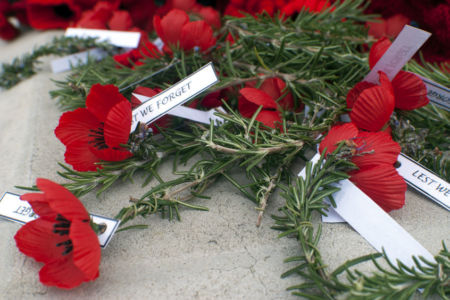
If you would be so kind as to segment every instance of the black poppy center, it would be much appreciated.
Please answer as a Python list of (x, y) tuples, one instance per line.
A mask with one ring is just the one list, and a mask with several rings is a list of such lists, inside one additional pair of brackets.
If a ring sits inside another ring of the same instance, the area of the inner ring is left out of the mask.
[[(89, 144), (100, 150), (103, 149), (107, 149), (108, 147), (105, 142), (104, 135), (104, 131), (103, 126), (101, 126), (96, 129), (91, 129), (90, 132), (89, 137), (91, 137), (91, 139), (89, 142)], [(100, 123), (103, 125), (104, 125), (104, 123)]]
[[(62, 215), (58, 214), (56, 218), (56, 222), (53, 226), (53, 232), (62, 236), (70, 234), (69, 233), (69, 227), (70, 229), (71, 222), (66, 219)], [(68, 239), (64, 241), (56, 244), (57, 247), (62, 247), (63, 249), (62, 256), (66, 255), (70, 253), (73, 249), (73, 245), (71, 240), (69, 239)]]
[(72, 10), (65, 4), (63, 4), (59, 5), (53, 6), (53, 10), (56, 16), (57, 16), (61, 17), (65, 19), (69, 19), (73, 17), (74, 14)]

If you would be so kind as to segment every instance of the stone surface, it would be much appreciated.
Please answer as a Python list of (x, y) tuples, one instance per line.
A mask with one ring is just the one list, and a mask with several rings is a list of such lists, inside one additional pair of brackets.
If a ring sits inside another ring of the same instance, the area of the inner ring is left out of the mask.
[[(38, 278), (40, 264), (18, 252), (13, 237), (20, 225), (0, 220), (0, 299), (101, 299), (126, 299), (133, 297), (160, 299), (286, 299), (294, 298), (285, 288), (300, 282), (298, 277), (280, 278), (281, 274), (290, 267), (282, 262), (288, 256), (299, 255), (296, 241), (288, 238), (278, 239), (277, 232), (269, 228), (274, 224), (269, 216), (275, 213), (284, 200), (275, 194), (271, 199), (261, 227), (255, 227), (257, 214), (254, 204), (247, 200), (226, 181), (220, 181), (206, 193), (211, 196), (211, 200), (198, 200), (196, 204), (209, 206), (209, 212), (182, 211), (182, 222), (164, 220), (157, 216), (136, 220), (136, 224), (148, 224), (150, 229), (123, 232), (115, 235), (109, 246), (103, 251), (99, 278), (95, 281), (69, 291), (41, 285)], [(38, 176), (61, 182), (56, 172), (60, 170), (57, 163), (64, 161), (64, 147), (55, 137), (53, 132), (61, 113), (47, 92), (55, 88), (54, 84), (50, 79), (62, 79), (66, 74), (52, 75), (46, 59), (41, 72), (7, 91), (0, 91), (0, 193), (9, 192), (24, 193), (14, 185), (32, 186)], [(404, 209), (390, 213), (399, 223), (432, 253), (436, 254), (441, 247), (441, 239), (450, 245), (450, 217), (449, 212), (409, 189)], [(324, 224), (322, 238), (319, 245), (325, 261), (333, 268), (351, 258), (374, 252), (373, 248), (360, 236), (346, 224)], [(89, 211), (111, 217), (127, 204), (130, 196), (138, 197), (144, 192), (140, 184), (142, 179), (137, 178), (135, 182), (119, 184), (97, 198), (92, 193), (81, 198)], [(62, 32), (52, 31), (43, 33), (31, 32), (10, 43), (0, 43), (0, 62), (9, 62), (14, 57), (50, 40)], [(162, 177), (171, 178), (171, 165), (168, 161), (162, 168)]]

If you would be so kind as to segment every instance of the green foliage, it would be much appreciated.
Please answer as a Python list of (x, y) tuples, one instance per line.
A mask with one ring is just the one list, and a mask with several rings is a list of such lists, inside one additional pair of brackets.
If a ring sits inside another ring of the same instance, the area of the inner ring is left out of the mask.
[(14, 86), (23, 80), (30, 77), (36, 73), (39, 62), (39, 58), (50, 55), (64, 56), (93, 48), (99, 48), (112, 54), (114, 47), (105, 42), (96, 42), (96, 39), (92, 38), (86, 39), (74, 37), (56, 37), (51, 43), (39, 47), (33, 50), (32, 53), (26, 54), (19, 58), (15, 58), (11, 64), (2, 63), (0, 70), (0, 88), (8, 89)]

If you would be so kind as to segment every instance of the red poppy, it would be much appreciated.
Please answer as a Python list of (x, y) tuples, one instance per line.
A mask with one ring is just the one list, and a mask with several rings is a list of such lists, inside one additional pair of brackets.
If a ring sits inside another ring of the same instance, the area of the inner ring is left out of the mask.
[[(426, 105), (430, 102), (427, 96), (427, 88), (421, 79), (416, 75), (412, 73), (403, 71), (399, 71), (399, 72), (392, 81), (392, 85), (395, 98), (395, 107), (404, 110), (412, 110)], [(378, 61), (384, 54), (390, 46), (391, 44), (390, 40), (384, 37), (380, 39), (375, 43), (373, 45), (370, 51), (369, 58), (369, 63), (370, 69), (374, 67)]]
[(76, 4), (74, 0), (27, 0), (27, 14), (29, 23), (33, 28), (38, 29), (66, 28), (73, 22), (79, 19), (81, 12), (81, 8)]
[[(284, 6), (282, 8), (280, 12), (286, 16), (290, 16), (303, 10), (308, 11), (312, 13), (319, 13), (325, 10), (331, 6), (329, 0), (293, 0), (288, 3)], [(332, 10), (336, 9), (333, 6)]]
[(75, 26), (78, 27), (96, 29), (107, 29), (107, 23), (112, 16), (114, 11), (117, 9), (117, 5), (104, 1), (100, 1), (90, 10), (84, 11), (80, 19), (76, 22)]
[(385, 131), (375, 132), (367, 132), (361, 131), (354, 140), (355, 145), (357, 150), (356, 154), (364, 154), (362, 155), (356, 155), (352, 158), (352, 162), (356, 164), (361, 169), (383, 164), (390, 165), (392, 166), (396, 162), (401, 150), (400, 146), (397, 142), (393, 141), (391, 135)]
[(59, 124), (55, 130), (55, 135), (66, 147), (65, 159), (76, 171), (94, 171), (98, 168), (103, 168), (97, 163), (102, 160), (109, 161), (120, 161), (132, 156), (132, 154), (120, 145), (127, 144), (131, 126), (131, 106), (129, 101), (119, 93), (118, 87), (111, 85), (104, 85), (96, 84), (91, 87), (89, 94), (86, 99), (86, 108), (79, 108), (74, 111), (64, 113), (59, 120)]
[(380, 164), (371, 167), (363, 168), (350, 172), (350, 180), (383, 209), (388, 212), (392, 210), (401, 208), (405, 202), (405, 194), (407, 187), (403, 177), (400, 176), (393, 165), (389, 164)]
[(401, 14), (397, 14), (386, 19), (378, 18), (377, 21), (379, 22), (367, 22), (367, 26), (370, 28), (368, 33), (376, 38), (380, 38), (385, 37), (394, 38), (398, 35), (405, 25), (407, 25), (411, 20), (405, 16)]
[(15, 38), (19, 33), (19, 32), (7, 19), (2, 13), (0, 10), (0, 38), (6, 40), (11, 40)]
[(63, 288), (73, 288), (84, 282), (95, 280), (99, 275), (99, 267), (101, 255), (98, 237), (90, 225), (90, 216), (80, 201), (65, 188), (49, 180), (37, 178), (37, 187), (44, 193), (28, 193), (21, 196), (21, 200), (28, 201), (39, 218), (23, 225), (15, 235), (16, 245), (21, 252), (44, 264), (39, 273), (40, 281), (45, 285)]
[(321, 142), (319, 146), (319, 150), (322, 154), (326, 146), (328, 154), (333, 152), (339, 142), (346, 141), (354, 146), (352, 161), (360, 169), (349, 172), (351, 176), (350, 180), (354, 183), (366, 194), (386, 211), (401, 208), (404, 204), (405, 198), (406, 184), (403, 178), (398, 174), (393, 165), (395, 163), (400, 152), (400, 148), (399, 144), (392, 140), (391, 136), (385, 132), (366, 132), (362, 131), (358, 133), (357, 127), (351, 123), (347, 123), (342, 125), (333, 126), (327, 135)]
[(336, 125), (331, 128), (328, 133), (319, 145), (319, 152), (322, 153), (326, 149), (326, 155), (335, 151), (339, 142), (344, 141), (349, 141), (354, 139), (358, 134), (358, 128), (354, 124), (350, 122), (351, 123), (347, 123), (340, 125)]
[(391, 83), (387, 77), (386, 74), (380, 71), (379, 74), (380, 86), (365, 82), (358, 83), (347, 95), (347, 106), (353, 110), (349, 114), (353, 123), (359, 128), (371, 131), (378, 131), (382, 129), (389, 120), (394, 109), (395, 101)]
[(155, 16), (153, 20), (153, 25), (158, 35), (164, 43), (164, 51), (171, 53), (171, 48), (178, 47), (186, 51), (191, 50), (197, 47), (202, 51), (206, 51), (216, 43), (211, 26), (202, 20), (198, 21), (190, 22), (188, 14), (181, 10), (177, 9), (173, 9), (161, 19), (159, 16)]
[(149, 41), (141, 42), (140, 46), (136, 49), (131, 50), (125, 53), (113, 56), (113, 59), (120, 64), (127, 67), (132, 68), (136, 65), (140, 65), (144, 64), (141, 60), (148, 58), (159, 58), (162, 54), (154, 44)]
[(292, 95), (290, 92), (286, 92), (286, 85), (280, 78), (270, 78), (265, 80), (264, 80), (259, 89), (253, 87), (256, 86), (256, 82), (248, 82), (245, 87), (238, 92), (241, 94), (238, 101), (238, 108), (241, 115), (247, 118), (251, 118), (258, 108), (262, 105), (262, 109), (256, 118), (256, 120), (261, 122), (267, 126), (275, 128), (277, 123), (279, 128), (282, 122), (280, 113), (281, 109), (289, 110), (293, 110), (294, 106), (294, 100)]

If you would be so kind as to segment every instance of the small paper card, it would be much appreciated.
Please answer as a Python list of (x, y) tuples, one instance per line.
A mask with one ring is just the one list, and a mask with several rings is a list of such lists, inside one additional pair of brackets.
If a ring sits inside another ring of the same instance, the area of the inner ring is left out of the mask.
[(63, 58), (56, 59), (51, 61), (51, 67), (53, 73), (58, 73), (66, 71), (71, 70), (72, 67), (86, 64), (89, 57), (90, 57), (96, 60), (100, 60), (107, 56), (107, 53), (100, 49), (97, 48), (85, 51), (62, 57)]
[(98, 38), (98, 41), (107, 41), (111, 44), (118, 47), (129, 48), (137, 48), (139, 44), (141, 34), (140, 32), (122, 31), (104, 30), (96, 29), (74, 28), (67, 28), (65, 35), (67, 37), (77, 37), (86, 38), (90, 37), (94, 38)]
[(450, 111), (450, 89), (443, 86), (429, 79), (417, 74), (413, 73), (414, 74), (420, 77), (426, 86), (427, 90), (427, 97), (428, 97), (430, 101), (448, 111)]
[[(20, 196), (19, 195), (7, 192), (3, 196), (0, 200), (0, 217), (20, 224), (24, 224), (34, 220), (39, 217), (34, 213), (31, 207), (28, 202), (20, 200)], [(105, 217), (94, 214), (90, 214), (93, 220), (97, 224), (102, 224), (106, 225), (106, 230), (102, 233), (98, 235), (99, 242), (101, 247), (104, 248), (107, 246), (110, 240), (117, 229), (119, 225), (120, 221), (118, 220)]]
[(398, 158), (401, 165), (398, 169), (399, 174), (404, 178), (408, 185), (447, 209), (450, 210), (450, 185), (443, 179), (439, 177), (409, 157), (401, 153)]
[[(333, 194), (336, 205), (335, 211), (343, 218), (379, 252), (381, 252), (383, 248), (389, 259), (395, 263), (397, 259), (409, 267), (415, 266), (412, 256), (421, 256), (430, 261), (434, 261), (433, 256), (391, 217), (356, 186), (348, 180), (343, 180), (337, 185), (341, 190)], [(320, 155), (316, 154), (311, 161), (314, 163), (318, 161)], [(304, 176), (304, 169), (299, 174), (299, 176)]]
[(378, 77), (379, 79), (378, 71), (383, 71), (391, 81), (404, 66), (431, 35), (430, 33), (414, 27), (406, 25), (388, 49), (364, 79), (364, 81), (370, 82), (378, 85)]
[[(222, 118), (214, 114), (218, 111), (222, 113), (226, 112), (220, 107), (206, 111), (204, 111), (188, 107), (182, 106), (181, 105), (175, 107), (167, 112), (167, 114), (191, 120), (196, 122), (205, 124), (209, 125), (212, 119), (213, 123), (218, 125), (224, 122), (223, 118)], [(134, 96), (143, 99), (145, 96), (133, 93)], [(152, 98), (147, 99), (149, 102)]]
[(132, 120), (131, 133), (135, 130), (139, 122), (147, 124), (156, 120), (175, 107), (180, 105), (190, 100), (219, 81), (213, 67), (212, 63), (210, 62), (189, 76), (181, 80), (177, 83), (153, 97), (148, 97), (140, 95), (135, 96), (143, 103), (132, 111)]

